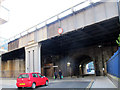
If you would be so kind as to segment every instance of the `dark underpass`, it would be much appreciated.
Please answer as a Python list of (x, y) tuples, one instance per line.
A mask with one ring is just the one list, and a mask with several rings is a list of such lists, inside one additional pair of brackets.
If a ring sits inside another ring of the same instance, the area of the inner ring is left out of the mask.
[[(53, 76), (53, 74), (55, 70), (58, 71), (59, 69), (63, 71), (64, 76), (76, 76), (85, 75), (84, 70), (86, 64), (92, 61), (94, 62), (95, 72), (96, 75), (103, 75), (107, 72), (102, 70), (104, 69), (103, 68), (107, 69), (106, 68), (105, 62), (107, 61), (109, 57), (111, 57), (116, 50), (117, 50), (117, 46), (116, 42), (115, 42), (120, 32), (120, 26), (118, 22), (118, 17), (114, 17), (114, 18), (98, 23), (85, 27), (79, 29), (62, 35), (57, 36), (47, 40), (40, 42), (41, 44), (42, 42), (42, 73), (49, 76)], [(69, 61), (70, 65), (68, 66), (67, 64)], [(79, 66), (81, 66), (81, 70), (80, 68)]]

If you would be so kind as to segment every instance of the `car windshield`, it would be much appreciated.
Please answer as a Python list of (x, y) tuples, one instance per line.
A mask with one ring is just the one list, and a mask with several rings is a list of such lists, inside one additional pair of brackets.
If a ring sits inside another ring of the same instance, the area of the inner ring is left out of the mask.
[(29, 78), (29, 75), (27, 74), (23, 74), (18, 77), (19, 78)]

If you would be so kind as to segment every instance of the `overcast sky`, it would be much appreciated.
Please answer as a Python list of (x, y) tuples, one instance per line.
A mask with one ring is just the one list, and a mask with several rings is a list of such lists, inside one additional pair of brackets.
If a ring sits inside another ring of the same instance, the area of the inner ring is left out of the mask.
[(9, 13), (9, 21), (7, 23), (0, 25), (0, 37), (6, 38), (7, 39), (27, 29), (47, 19), (52, 16), (57, 14), (62, 11), (75, 5), (85, 0), (6, 0), (1, 4), (10, 10)]

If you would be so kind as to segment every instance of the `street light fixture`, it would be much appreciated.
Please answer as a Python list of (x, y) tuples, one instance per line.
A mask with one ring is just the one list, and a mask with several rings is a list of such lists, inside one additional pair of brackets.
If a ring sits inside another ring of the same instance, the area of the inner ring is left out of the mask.
[(69, 62), (68, 61), (67, 66), (70, 66), (71, 63)]
[(82, 65), (79, 65), (80, 69)]
[(71, 71), (71, 65), (70, 67), (71, 63), (69, 62), (67, 62), (67, 66), (69, 71), (70, 70), (69, 74), (72, 78)]
[(101, 46), (103, 45), (98, 45), (99, 48), (103, 47)]

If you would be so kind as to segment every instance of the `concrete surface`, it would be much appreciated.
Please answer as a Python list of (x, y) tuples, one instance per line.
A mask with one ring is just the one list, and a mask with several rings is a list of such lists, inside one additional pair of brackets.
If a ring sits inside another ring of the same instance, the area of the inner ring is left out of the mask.
[[(50, 82), (48, 86), (42, 86), (36, 88), (84, 88), (84, 89), (88, 87), (88, 86), (91, 88), (116, 88), (116, 87), (109, 78), (105, 76), (106, 77), (102, 76), (96, 76), (98, 77), (94, 76), (87, 76), (83, 78), (75, 78), (77, 77), (73, 78), (69, 77), (65, 78), (62, 80), (57, 79), (57, 80), (50, 79)], [(0, 82), (3, 82), (1, 83), (0, 84), (0, 89), (3, 88), (17, 88), (15, 84), (16, 84), (16, 80), (11, 79), (7, 79), (3, 78), (5, 79), (0, 79)], [(89, 85), (92, 80), (94, 82), (90, 85), (92, 86), (89, 86)]]
[(117, 88), (108, 77), (100, 76), (101, 77), (96, 77), (94, 80), (94, 82), (91, 88)]

